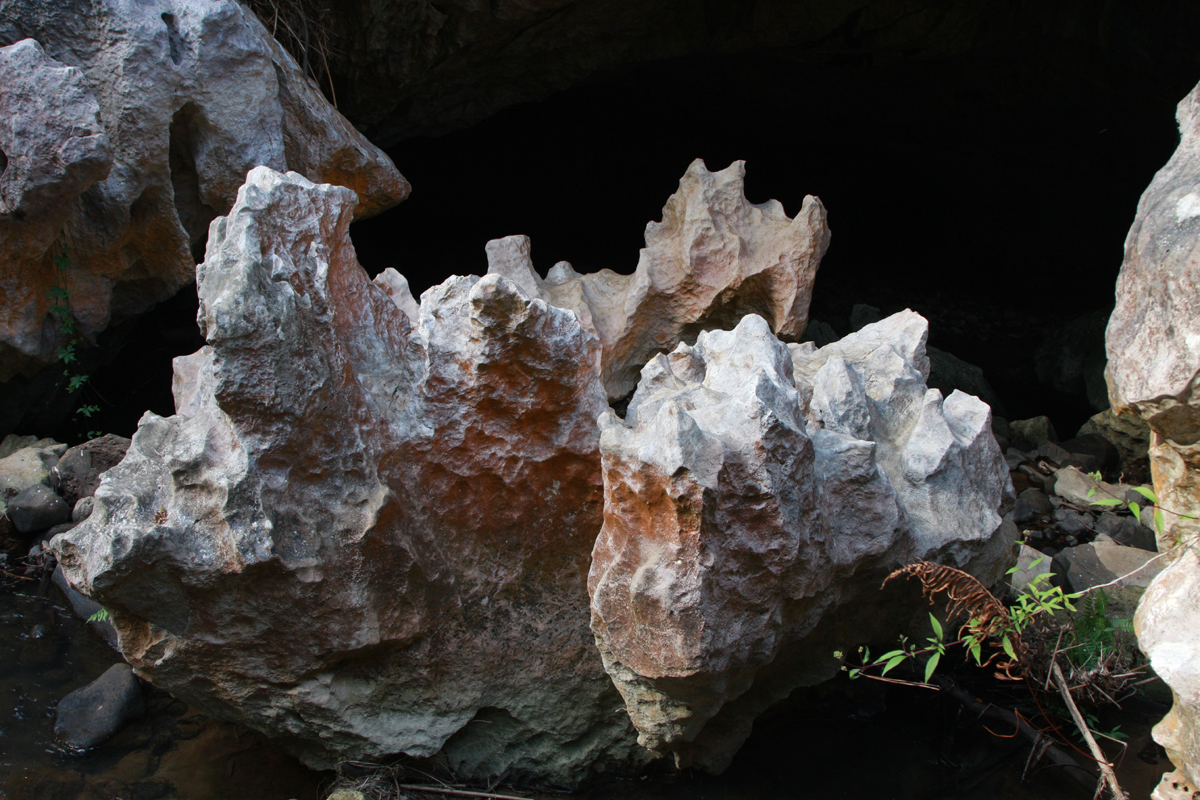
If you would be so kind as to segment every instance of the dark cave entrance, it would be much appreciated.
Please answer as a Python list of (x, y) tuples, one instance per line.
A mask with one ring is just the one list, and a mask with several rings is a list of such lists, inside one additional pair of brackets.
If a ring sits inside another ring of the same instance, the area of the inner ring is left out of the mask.
[[(1137, 44), (1179, 37), (1160, 20), (1134, 21), (1129, 34), (1118, 38), (1085, 31), (992, 39), (953, 57), (873, 52), (818, 57), (802, 48), (687, 57), (626, 69), (534, 102), (513, 106), (465, 130), (401, 141), (387, 150), (414, 187), (412, 198), (378, 217), (353, 224), (351, 232), (361, 262), (372, 275), (391, 265), (407, 276), (416, 295), (452, 274), (483, 273), (486, 240), (520, 232), (531, 236), (534, 262), (543, 273), (559, 259), (581, 271), (634, 269), (646, 222), (660, 219), (662, 206), (692, 159), (701, 156), (713, 170), (743, 158), (751, 203), (776, 198), (794, 215), (806, 194), (817, 194), (828, 207), (833, 243), (818, 275), (811, 315), (845, 335), (854, 303), (870, 304), (886, 314), (911, 306), (931, 320), (930, 344), (981, 367), (1011, 420), (1047, 413), (1066, 438), (1092, 413), (1081, 379), (1063, 391), (1037, 378), (1037, 348), (1071, 322), (1090, 315), (1103, 321), (1111, 305), (1125, 237), (1141, 193), (1178, 143), (1173, 108), (1200, 77), (1200, 60), (1183, 48)], [(170, 357), (196, 350), (194, 287), (130, 325), (120, 356), (92, 377), (105, 409), (89, 426), (131, 435), (144, 409), (170, 415)], [(1102, 339), (1102, 325), (1090, 331), (1093, 351)], [(75, 429), (49, 432), (75, 440)]]
[(655, 64), (502, 112), (468, 130), (402, 142), (388, 151), (415, 189), (401, 206), (351, 228), (360, 260), (372, 275), (391, 265), (407, 276), (416, 295), (451, 274), (483, 273), (486, 240), (520, 232), (531, 236), (535, 264), (543, 273), (558, 260), (568, 260), (580, 271), (633, 271), (646, 222), (655, 220), (691, 159), (701, 156), (712, 170), (745, 159), (750, 202), (777, 198), (794, 215), (806, 194), (817, 194), (828, 207), (833, 243), (818, 275), (811, 316), (846, 334), (852, 305), (865, 302), (887, 314), (911, 306), (931, 319), (931, 344), (982, 367), (1012, 420), (1047, 413), (1068, 438), (1093, 411), (1081, 386), (1067, 392), (1039, 383), (1034, 364), (1035, 349), (1063, 326), (1089, 313), (1106, 317), (1138, 197), (1178, 143), (1173, 110), (1198, 75), (1134, 65), (1080, 43), (1048, 40), (976, 51), (965, 57), (888, 65), (838, 60), (820, 65), (789, 59), (785, 52), (696, 57)]

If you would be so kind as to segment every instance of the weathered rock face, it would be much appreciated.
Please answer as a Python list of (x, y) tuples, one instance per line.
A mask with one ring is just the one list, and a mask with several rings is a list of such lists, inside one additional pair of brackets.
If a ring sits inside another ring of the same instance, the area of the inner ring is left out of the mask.
[[(969, 395), (927, 390), (926, 322), (914, 312), (903, 312), (818, 350), (811, 345), (784, 346), (759, 317), (747, 317), (731, 332), (713, 331), (647, 363), (624, 422), (608, 411), (600, 420), (605, 482), (605, 518), (589, 574), (593, 628), (608, 670), (623, 695), (642, 744), (656, 752), (673, 752), (678, 763), (722, 770), (742, 742), (730, 725), (745, 734), (764, 697), (706, 729), (727, 703), (747, 694), (759, 671), (789, 645), (804, 639), (848, 596), (878, 583), (879, 572), (924, 557), (972, 568), (991, 582), (1006, 568), (1012, 548), (996, 511), (1011, 489), (985, 404)], [(810, 670), (770, 675), (755, 691), (778, 700), (822, 669), (827, 677), (836, 670), (830, 650), (812, 655)]]
[(56, 0), (3, 0), (0, 4), (0, 264), (0, 382), (31, 373), (54, 359), (62, 342), (48, 308), (47, 290), (65, 288), (79, 335), (90, 341), (110, 324), (140, 312), (192, 281), (210, 220), (228, 211), (249, 169), (257, 165), (295, 170), (315, 180), (350, 186), (359, 194), (355, 214), (368, 216), (405, 198), (409, 187), (385, 155), (363, 137), (325, 101), (252, 14), (232, 0), (179, 0), (150, 4), (126, 0), (69, 3)]
[(699, 158), (691, 164), (663, 210), (663, 221), (648, 223), (638, 266), (632, 275), (621, 275), (609, 270), (581, 276), (566, 262), (557, 263), (542, 281), (533, 267), (528, 238), (518, 235), (488, 243), (489, 271), (512, 279), (531, 296), (573, 311), (601, 341), (603, 380), (609, 399), (618, 399), (633, 390), (642, 367), (654, 354), (672, 349), (681, 339), (693, 341), (700, 330), (734, 326), (745, 314), (760, 314), (778, 336), (795, 339), (805, 330), (815, 275), (830, 239), (825, 210), (818, 198), (808, 196), (795, 220), (787, 217), (778, 201), (750, 205), (744, 193), (745, 164), (739, 160), (720, 172), (710, 172)]
[(356, 200), (350, 191), (261, 168), (252, 171), (231, 215), (214, 223), (207, 259), (198, 271), (201, 322), (210, 346), (177, 363), (177, 417), (145, 417), (124, 461), (105, 475), (90, 518), (58, 544), (69, 579), (112, 609), (123, 651), (140, 674), (209, 710), (244, 721), (284, 741), (313, 764), (330, 764), (339, 757), (445, 753), (454, 768), (479, 777), (511, 770), (568, 783), (582, 781), (588, 767), (615, 767), (644, 759), (596, 653), (587, 624), (585, 573), (603, 502), (595, 419), (606, 406), (599, 375), (600, 344), (572, 312), (548, 306), (502, 276), (454, 278), (429, 291), (414, 322), (357, 266), (347, 234)]
[[(458, 773), (479, 778), (506, 773), (577, 785), (595, 770), (628, 768), (651, 758), (631, 724), (645, 717), (619, 674), (616, 689), (589, 624), (588, 570), (602, 522), (619, 520), (632, 541), (652, 537), (671, 517), (634, 519), (621, 482), (647, 487), (663, 480), (649, 454), (616, 470), (617, 451), (600, 441), (625, 429), (607, 410), (604, 364), (621, 338), (599, 335), (610, 318), (624, 325), (650, 303), (676, 337), (726, 319), (710, 309), (762, 307), (783, 331), (803, 327), (800, 293), (810, 282), (825, 228), (740, 202), (740, 166), (715, 176), (695, 165), (683, 182), (723, 187), (715, 196), (667, 206), (728, 227), (729, 238), (683, 238), (746, 251), (741, 258), (713, 259), (700, 287), (684, 272), (671, 273), (690, 296), (672, 304), (664, 288), (632, 292), (620, 306), (588, 297), (606, 278), (538, 282), (519, 238), (491, 243), (491, 275), (450, 279), (414, 301), (402, 276), (387, 272), (372, 284), (356, 262), (346, 233), (357, 200), (351, 191), (259, 167), (252, 171), (229, 215), (214, 222), (198, 281), (201, 323), (209, 346), (176, 362), (176, 417), (144, 416), (124, 461), (104, 474), (88, 518), (52, 545), (69, 581), (111, 609), (122, 652), (139, 674), (204, 709), (266, 731), (316, 766), (352, 758), (442, 754)], [(651, 360), (643, 384), (685, 354), (711, 381), (693, 390), (711, 435), (697, 440), (728, 463), (701, 464), (677, 479), (715, 524), (730, 530), (730, 556), (711, 564), (720, 547), (683, 553), (713, 595), (703, 599), (703, 615), (729, 614), (727, 639), (669, 657), (698, 664), (696, 690), (733, 720), (703, 763), (717, 768), (742, 742), (755, 715), (783, 688), (829, 676), (834, 639), (877, 630), (887, 616), (847, 599), (877, 593), (882, 571), (907, 556), (931, 555), (1002, 570), (1009, 548), (991, 560), (976, 557), (994, 532), (1007, 471), (989, 434), (987, 407), (958, 393), (945, 400), (923, 387), (924, 320), (908, 312), (820, 351), (781, 343), (763, 318), (749, 315), (733, 332), (699, 333), (697, 344)], [(594, 603), (613, 619), (642, 609), (609, 590)], [(673, 402), (635, 394), (630, 419), (650, 419)], [(720, 443), (722, 424), (747, 447), (744, 457)], [(737, 682), (722, 692), (712, 671), (724, 665)], [(818, 611), (841, 601), (848, 610), (835, 624)], [(752, 531), (748, 500), (759, 503), (762, 532)], [(945, 492), (973, 489), (966, 502), (950, 504)], [(739, 636), (734, 622), (751, 604), (754, 612)], [(761, 552), (761, 563), (742, 577), (748, 554)], [(566, 309), (543, 298), (564, 287)], [(759, 679), (772, 652), (774, 678)]]
[(1177, 108), (1182, 142), (1170, 160), (1157, 174), (1139, 202), (1137, 214), (1126, 241), (1125, 257), (1116, 288), (1117, 303), (1107, 330), (1106, 342), (1109, 362), (1106, 374), (1115, 411), (1133, 407), (1152, 428), (1150, 456), (1156, 494), (1163, 508), (1177, 513), (1166, 514), (1158, 545), (1170, 563), (1147, 591), (1134, 621), (1139, 641), (1154, 667), (1177, 695), (1170, 717), (1156, 728), (1155, 738), (1167, 748), (1173, 763), (1195, 783), (1200, 776), (1200, 637), (1200, 609), (1195, 598), (1200, 565), (1193, 552), (1200, 538), (1200, 520), (1183, 518), (1180, 514), (1200, 515), (1200, 191), (1200, 90), (1198, 86)]
[[(1120, 8), (1120, 25), (1112, 24), (1113, 12), (1079, 0), (1051, 7), (1034, 6), (1013, 10), (973, 4), (947, 5), (929, 0), (877, 0), (868, 7), (850, 0), (822, 0), (800, 4), (721, 0), (695, 5), (662, 0), (504, 0), (483, 4), (469, 0), (412, 0), (402, 3), (341, 0), (327, 3), (339, 52), (332, 62), (342, 109), (375, 141), (387, 146), (407, 137), (439, 133), (478, 122), (506, 106), (543, 98), (584, 81), (654, 60), (779, 48), (789, 61), (810, 59), (815, 65), (849, 53), (862, 57), (861, 69), (895, 70), (899, 64), (947, 59), (961, 76), (966, 55), (987, 49), (994, 65), (996, 45), (1024, 40), (1029, 31), (1038, 30), (1042, 41), (1070, 41), (1076, 49), (1100, 39), (1106, 51), (1120, 41), (1152, 40), (1165, 45), (1161, 30), (1187, 30), (1196, 17), (1175, 7), (1156, 13), (1133, 7)], [(1178, 59), (1187, 47), (1170, 37), (1170, 54)], [(1045, 72), (1020, 80), (1046, 83)]]

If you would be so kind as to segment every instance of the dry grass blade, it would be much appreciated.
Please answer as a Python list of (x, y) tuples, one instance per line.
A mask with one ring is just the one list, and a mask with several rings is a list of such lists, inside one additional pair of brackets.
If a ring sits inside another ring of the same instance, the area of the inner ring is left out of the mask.
[[(1071, 695), (1070, 688), (1056, 660), (1051, 661), (1051, 670), (1054, 681), (1076, 725), (1088, 746), (1101, 772), (1103, 783), (1108, 786), (1114, 800), (1129, 800), (1129, 796), (1119, 784), (1112, 766), (1103, 752), (1099, 747)], [(1096, 797), (1101, 793), (1098, 786)]]
[(316, 85), (328, 87), (331, 102), (337, 107), (336, 97), (329, 68), (329, 57), (336, 54), (332, 46), (331, 15), (332, 6), (330, 0), (240, 0), (263, 24), (267, 29), (296, 60), (304, 73), (313, 79)]

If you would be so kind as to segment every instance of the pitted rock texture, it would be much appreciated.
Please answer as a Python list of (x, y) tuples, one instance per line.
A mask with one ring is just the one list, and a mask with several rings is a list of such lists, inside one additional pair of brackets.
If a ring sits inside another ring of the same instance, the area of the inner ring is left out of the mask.
[(1134, 620), (1140, 646), (1150, 657), (1153, 668), (1175, 692), (1176, 702), (1169, 717), (1155, 729), (1155, 738), (1166, 747), (1172, 761), (1194, 784), (1200, 776), (1200, 639), (1187, 632), (1200, 629), (1200, 610), (1194, 597), (1200, 564), (1194, 556), (1200, 534), (1200, 466), (1200, 89), (1198, 85), (1177, 107), (1181, 143), (1144, 193), (1125, 244), (1125, 255), (1116, 289), (1117, 303), (1107, 329), (1106, 342), (1109, 362), (1106, 374), (1114, 410), (1135, 409), (1151, 427), (1150, 459), (1155, 491), (1166, 514), (1157, 547), (1169, 564), (1146, 592)]
[(595, 650), (588, 626), (585, 574), (603, 502), (595, 419), (606, 406), (599, 376), (600, 344), (571, 311), (551, 307), (501, 276), (454, 278), (426, 293), (416, 325), (356, 263), (347, 233), (357, 199), (350, 191), (257, 167), (229, 216), (217, 221), (197, 279), (207, 348), (177, 362), (177, 417), (145, 416), (123, 462), (105, 474), (87, 522), (56, 541), (68, 579), (112, 611), (122, 652), (140, 674), (192, 703), (275, 736), (313, 764), (331, 766), (337, 759), (444, 753), (455, 770), (468, 775), (528, 774), (576, 784), (593, 768), (615, 768), (645, 760)]
[(359, 193), (356, 214), (369, 216), (405, 198), (409, 187), (387, 157), (353, 128), (310, 84), (294, 61), (253, 16), (234, 0), (172, 0), (150, 4), (127, 0), (64, 3), (60, 0), (0, 0), (0, 149), (5, 163), (0, 187), (0, 382), (33, 372), (55, 359), (62, 342), (46, 293), (54, 286), (64, 290), (80, 336), (89, 341), (111, 324), (141, 312), (192, 281), (211, 219), (228, 212), (248, 170), (258, 165), (295, 170), (315, 180), (347, 185)]
[[(458, 774), (484, 780), (505, 773), (575, 786), (595, 772), (636, 767), (650, 758), (630, 720), (641, 712), (619, 676), (615, 687), (589, 624), (588, 571), (608, 496), (618, 491), (603, 465), (600, 419), (609, 420), (603, 369), (605, 342), (583, 304), (566, 308), (547, 301), (524, 260), (479, 277), (453, 277), (414, 301), (402, 276), (388, 272), (371, 282), (356, 261), (346, 232), (357, 200), (350, 191), (261, 167), (252, 171), (231, 212), (213, 224), (206, 259), (198, 270), (199, 316), (208, 346), (175, 362), (176, 416), (145, 415), (123, 461), (103, 474), (89, 517), (52, 543), (68, 581), (110, 609), (123, 654), (141, 675), (208, 712), (243, 722), (278, 739), (314, 766), (343, 760), (441, 754)], [(681, 649), (676, 659), (728, 666), (735, 685), (721, 696), (706, 672), (695, 685), (731, 723), (705, 726), (712, 767), (738, 748), (755, 716), (786, 687), (828, 678), (834, 639), (882, 629), (903, 620), (847, 598), (877, 594), (883, 568), (906, 556), (933, 554), (983, 568), (976, 555), (992, 533), (1007, 472), (988, 431), (986, 406), (957, 394), (945, 401), (923, 387), (924, 321), (909, 312), (899, 342), (871, 325), (840, 350), (788, 349), (760, 316), (750, 315), (732, 332), (701, 333), (694, 351), (713, 361), (713, 385), (701, 392), (710, 417), (721, 415), (759, 459), (728, 457), (736, 481), (702, 505), (741, 542), (721, 564), (735, 572), (760, 545), (763, 567), (747, 577), (713, 573), (704, 552), (696, 568), (736, 615), (757, 602), (742, 634), (731, 621), (719, 652)], [(839, 431), (873, 432), (875, 426), (930, 433), (926, 445), (896, 445), (915, 486), (893, 490), (876, 463), (876, 444)], [(965, 519), (966, 539), (914, 533), (901, 503)], [(774, 217), (754, 234), (776, 247), (790, 224)], [(745, 539), (750, 492), (765, 527), (759, 539)], [(832, 375), (828, 384), (794, 381), (797, 364)], [(848, 610), (837, 620), (796, 610), (838, 603)], [(976, 487), (962, 508), (944, 502), (941, 492)], [(910, 410), (878, 411), (891, 397), (916, 404)], [(805, 416), (811, 395), (827, 426)], [(651, 415), (643, 392), (629, 413)], [(736, 259), (720, 278), (737, 287)], [(799, 559), (812, 556), (821, 570), (809, 575)], [(492, 244), (493, 257), (512, 247), (512, 239)], [(781, 314), (803, 302), (785, 293)], [(780, 329), (803, 328), (794, 317), (778, 320)], [(649, 465), (636, 482), (660, 480)], [(659, 354), (644, 373), (675, 356)], [(740, 384), (751, 377), (762, 399)]]
[(671, 350), (679, 340), (693, 341), (700, 330), (731, 327), (747, 314), (763, 316), (777, 335), (796, 340), (805, 329), (816, 271), (831, 239), (824, 208), (819, 199), (808, 195), (795, 219), (787, 217), (781, 204), (773, 199), (759, 205), (749, 203), (744, 193), (745, 165), (741, 160), (714, 174), (700, 159), (694, 160), (663, 209), (662, 221), (648, 223), (637, 268), (630, 276), (608, 270), (581, 276), (566, 261), (556, 264), (543, 281), (533, 267), (528, 237), (514, 236), (488, 243), (489, 274), (500, 274), (516, 282), (531, 295), (561, 308), (572, 309), (601, 342), (603, 381), (610, 400), (623, 397), (635, 388), (641, 368), (654, 354)]
[(647, 363), (624, 420), (607, 411), (600, 421), (605, 484), (604, 526), (596, 543), (589, 579), (593, 628), (608, 670), (624, 696), (641, 743), (655, 752), (673, 752), (680, 766), (697, 765), (717, 772), (727, 765), (765, 699), (780, 699), (822, 670), (827, 678), (837, 670), (829, 648), (804, 671), (768, 675), (749, 708), (711, 723), (727, 704), (750, 692), (759, 672), (789, 646), (808, 637), (824, 618), (865, 589), (878, 587), (879, 573), (918, 558), (937, 558), (994, 581), (1007, 568), (1012, 552), (997, 509), (1012, 490), (985, 403), (968, 395), (927, 390), (926, 322), (914, 312), (902, 312), (821, 349), (779, 342), (762, 319), (749, 315), (732, 332), (712, 331)]

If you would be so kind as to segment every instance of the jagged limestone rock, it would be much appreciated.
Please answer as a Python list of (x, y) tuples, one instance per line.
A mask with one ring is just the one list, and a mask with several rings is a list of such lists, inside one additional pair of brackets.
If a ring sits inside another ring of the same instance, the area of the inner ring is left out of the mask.
[(1173, 764), (1195, 784), (1200, 775), (1200, 639), (1193, 633), (1200, 628), (1200, 611), (1195, 594), (1200, 565), (1194, 554), (1200, 534), (1200, 468), (1200, 189), (1200, 89), (1197, 85), (1176, 109), (1182, 141), (1168, 163), (1159, 171), (1143, 195), (1125, 244), (1125, 256), (1116, 287), (1116, 306), (1107, 328), (1106, 343), (1109, 362), (1106, 373), (1114, 411), (1135, 410), (1149, 424), (1152, 434), (1149, 452), (1155, 489), (1165, 522), (1158, 536), (1158, 548), (1168, 566), (1147, 589), (1134, 621), (1138, 639), (1154, 669), (1175, 692), (1176, 701), (1170, 715), (1155, 730), (1155, 739), (1166, 748)]
[(409, 186), (384, 153), (367, 141), (326, 101), (252, 13), (233, 0), (167, 0), (150, 4), (128, 0), (0, 0), (0, 151), (6, 164), (0, 183), (0, 382), (31, 374), (56, 359), (61, 337), (48, 311), (50, 287), (65, 289), (79, 335), (89, 342), (111, 324), (145, 311), (192, 281), (211, 219), (228, 211), (249, 170), (258, 165), (299, 172), (314, 180), (346, 185), (358, 192), (357, 216), (381, 211), (407, 197)]
[(710, 172), (701, 159), (694, 160), (681, 180), (677, 191), (664, 205), (662, 222), (649, 222), (636, 271), (626, 276), (607, 270), (580, 276), (567, 262), (559, 262), (542, 281), (532, 266), (529, 239), (518, 235), (488, 243), (489, 274), (501, 274), (522, 286), (526, 292), (559, 307), (573, 310), (601, 342), (603, 379), (609, 398), (615, 400), (634, 390), (642, 366), (657, 353), (669, 351), (681, 340), (692, 341), (701, 330), (731, 327), (750, 312), (765, 318), (778, 336), (795, 340), (805, 331), (815, 274), (831, 238), (821, 200), (808, 195), (795, 219), (787, 217), (781, 204), (773, 199), (759, 205), (749, 203), (744, 194), (745, 165), (741, 160), (718, 172)]
[[(694, 346), (684, 345), (647, 363), (624, 420), (607, 411), (600, 421), (605, 484), (605, 524), (596, 543), (589, 580), (593, 627), (607, 669), (624, 696), (642, 745), (657, 752), (672, 752), (681, 766), (696, 765), (718, 772), (727, 765), (764, 703), (837, 671), (832, 646), (821, 652), (807, 639), (826, 616), (853, 614), (840, 606), (864, 593), (878, 604), (880, 572), (924, 557), (967, 568), (993, 583), (1010, 564), (1010, 542), (996, 510), (1012, 490), (984, 402), (957, 391), (944, 400), (939, 390), (927, 390), (926, 322), (914, 312), (902, 312), (817, 351), (812, 344), (784, 346), (760, 317), (748, 316), (732, 331), (702, 332)], [(788, 647), (802, 642), (810, 647), (808, 670), (772, 671), (756, 686), (760, 673)], [(739, 711), (714, 719), (753, 687), (761, 696)]]
[(256, 168), (230, 214), (214, 223), (207, 259), (199, 270), (200, 319), (209, 345), (177, 363), (178, 417), (145, 416), (124, 461), (105, 475), (91, 517), (57, 544), (70, 581), (111, 609), (125, 657), (145, 678), (198, 706), (276, 736), (312, 764), (328, 766), (340, 759), (443, 753), (465, 775), (529, 774), (575, 784), (592, 770), (644, 760), (591, 641), (584, 576), (603, 501), (595, 419), (606, 406), (599, 376), (599, 343), (572, 312), (548, 306), (502, 276), (454, 278), (426, 293), (416, 326), (355, 262), (347, 231), (357, 200), (348, 190)]
[[(206, 348), (175, 362), (176, 416), (145, 415), (123, 461), (105, 473), (87, 519), (52, 544), (69, 582), (109, 608), (125, 656), (139, 674), (203, 709), (266, 732), (318, 767), (341, 760), (441, 754), (459, 774), (482, 780), (505, 773), (574, 786), (598, 771), (635, 767), (653, 755), (637, 743), (638, 704), (619, 677), (617, 691), (590, 625), (588, 572), (607, 504), (620, 514), (597, 419), (610, 428), (604, 367), (606, 341), (588, 304), (557, 303), (510, 239), (491, 244), (492, 274), (449, 279), (414, 301), (401, 275), (386, 273), (372, 283), (355, 260), (347, 231), (357, 200), (351, 191), (262, 167), (252, 170), (230, 213), (214, 222), (197, 282)], [(702, 730), (711, 756), (694, 760), (716, 769), (741, 744), (754, 717), (786, 688), (828, 677), (834, 643), (873, 630), (894, 633), (898, 618), (874, 611), (882, 571), (904, 557), (929, 554), (983, 569), (978, 552), (992, 532), (1006, 470), (988, 430), (986, 406), (956, 393), (946, 400), (923, 387), (924, 320), (901, 314), (902, 336), (876, 325), (821, 351), (781, 343), (764, 319), (750, 314), (731, 332), (700, 333), (694, 350), (713, 362), (711, 387), (693, 389), (700, 401), (726, 394), (737, 400), (711, 408), (707, 424), (737, 429), (772, 478), (755, 497), (763, 514), (793, 544), (776, 548), (763, 530), (763, 562), (785, 579), (775, 587), (731, 557), (722, 573), (695, 565), (727, 598), (728, 638), (720, 653), (732, 684), (724, 693), (710, 680), (697, 689), (716, 714)], [(747, 279), (740, 260), (724, 261), (718, 307), (736, 306), (746, 286), (803, 287), (816, 263), (789, 256), (792, 227), (752, 206), (734, 204), (752, 220), (726, 222), (763, 238), (796, 274)], [(747, 493), (760, 475), (735, 470), (739, 479), (707, 507), (737, 536), (744, 535)], [(716, 323), (711, 299), (676, 303), (661, 289), (628, 296), (680, 312), (671, 330)], [(773, 296), (780, 330), (802, 330), (804, 294), (788, 290)], [(994, 482), (957, 506), (945, 495), (979, 468)], [(918, 533), (903, 504), (948, 518), (933, 534)], [(762, 602), (740, 636), (735, 623), (742, 585)], [(544, 282), (585, 294), (591, 284), (559, 267)], [(674, 341), (646, 367), (645, 375), (677, 358)], [(740, 198), (740, 166), (716, 181)], [(652, 415), (650, 398), (635, 396), (630, 415)], [(911, 487), (886, 476), (890, 458), (900, 464)], [(633, 540), (654, 531), (627, 519)], [(778, 425), (752, 415), (763, 409), (782, 415)], [(630, 472), (627, 481), (649, 484), (655, 475)], [(841, 603), (837, 624), (819, 609)], [(622, 311), (621, 324), (641, 313), (635, 304)], [(879, 411), (894, 399), (913, 408)], [(796, 553), (817, 559), (807, 573)]]

